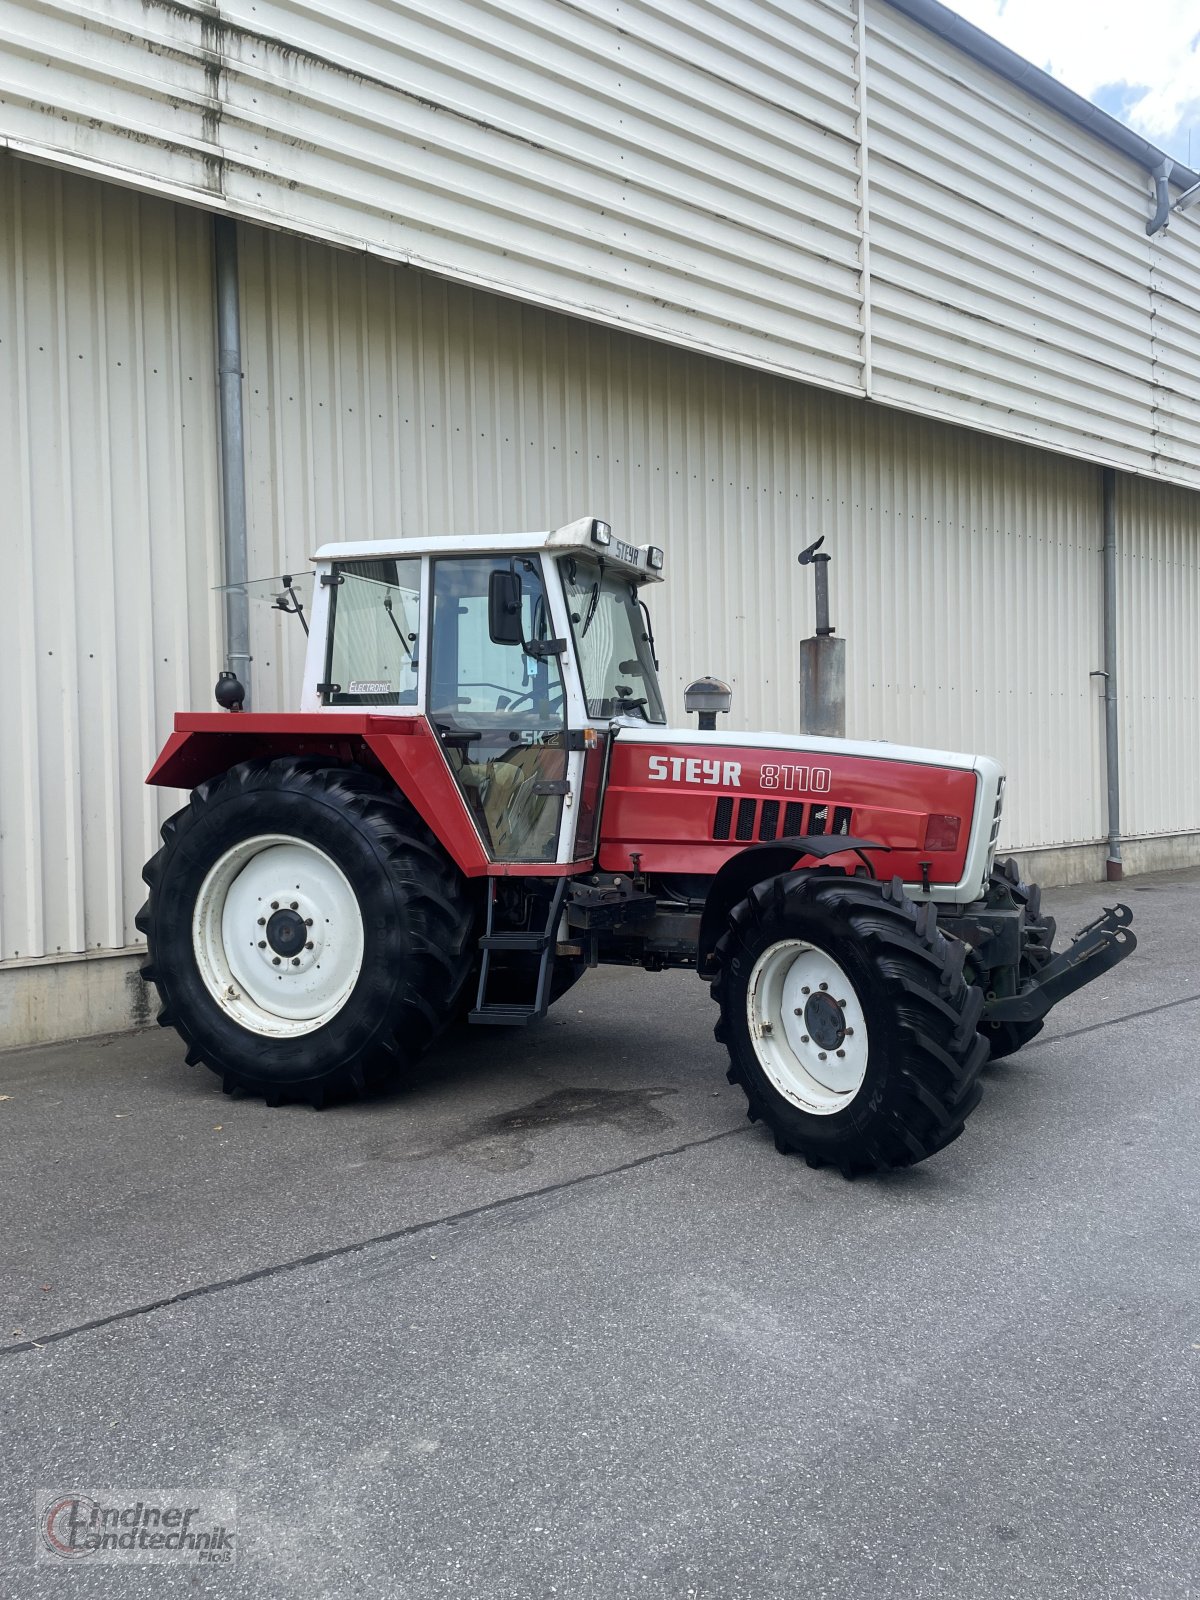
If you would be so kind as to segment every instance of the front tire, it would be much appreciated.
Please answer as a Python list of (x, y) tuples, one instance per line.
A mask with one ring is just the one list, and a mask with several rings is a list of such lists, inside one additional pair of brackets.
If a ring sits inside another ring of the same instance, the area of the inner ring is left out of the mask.
[(749, 1116), (770, 1126), (779, 1151), (803, 1154), (811, 1166), (834, 1164), (847, 1176), (915, 1164), (957, 1139), (981, 1095), (978, 1079), (989, 1049), (976, 1030), (984, 995), (962, 977), (964, 948), (938, 931), (934, 907), (914, 905), (898, 880), (888, 886), (834, 874), (786, 873), (758, 885), (732, 912), (728, 929), (716, 948), (719, 971), (713, 990), (722, 1012), (715, 1034), (730, 1050), (730, 1081), (740, 1083), (747, 1095)]
[(136, 923), (149, 942), (145, 977), (156, 984), (161, 998), (160, 1025), (174, 1026), (188, 1046), (188, 1062), (203, 1062), (231, 1089), (318, 1105), (393, 1078), (416, 1060), (452, 1017), (471, 964), (474, 909), (465, 882), (402, 795), (376, 775), (296, 757), (246, 762), (194, 790), (189, 806), (163, 825), (163, 846), (142, 871), (150, 893)]

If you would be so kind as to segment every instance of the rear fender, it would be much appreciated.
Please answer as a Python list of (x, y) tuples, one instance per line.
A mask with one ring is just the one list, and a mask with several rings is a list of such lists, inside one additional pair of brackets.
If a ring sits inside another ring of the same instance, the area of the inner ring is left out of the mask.
[(196, 713), (178, 715), (173, 731), (146, 780), (148, 784), (190, 790), (242, 762), (290, 755), (313, 756), (332, 762), (358, 765), (387, 775), (403, 793), (466, 877), (530, 870), (491, 862), (433, 733), (423, 718), (314, 714)]
[(318, 756), (335, 763), (378, 766), (376, 762), (362, 760), (368, 749), (361, 735), (337, 736), (314, 736), (288, 732), (266, 732), (238, 727), (233, 730), (207, 731), (177, 730), (170, 735), (146, 779), (146, 784), (190, 790), (245, 761), (293, 755)]
[(701, 977), (712, 978), (711, 958), (734, 906), (747, 896), (754, 885), (768, 878), (797, 869), (803, 862), (818, 862), (850, 853), (858, 858), (854, 866), (860, 870), (864, 865), (874, 873), (866, 852), (887, 851), (889, 846), (841, 835), (812, 835), (793, 837), (747, 847), (728, 860), (716, 874), (708, 891), (701, 919), (697, 956), (697, 969)]

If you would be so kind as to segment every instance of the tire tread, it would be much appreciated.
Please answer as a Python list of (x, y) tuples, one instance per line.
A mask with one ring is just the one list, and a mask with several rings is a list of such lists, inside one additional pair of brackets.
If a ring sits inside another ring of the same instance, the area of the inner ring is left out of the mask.
[[(187, 1046), (187, 1061), (207, 1065), (221, 1078), (224, 1090), (261, 1094), (269, 1105), (295, 1099), (317, 1107), (340, 1098), (357, 1097), (411, 1065), (450, 1021), (473, 961), (476, 908), (464, 880), (406, 798), (383, 778), (353, 766), (336, 766), (317, 758), (289, 756), (246, 761), (195, 787), (186, 806), (161, 826), (162, 846), (142, 869), (149, 893), (134, 922), (147, 939), (147, 959), (140, 972), (157, 986), (163, 1003), (157, 1019), (161, 1026), (174, 1026)], [(222, 1058), (219, 1049), (172, 999), (172, 976), (158, 957), (158, 930), (164, 918), (190, 916), (190, 909), (174, 903), (168, 866), (201, 821), (238, 796), (263, 789), (301, 793), (353, 820), (358, 833), (366, 836), (378, 859), (380, 876), (389, 879), (404, 904), (406, 931), (405, 971), (386, 1025), (360, 1055), (289, 1083), (266, 1080)]]
[[(749, 1119), (766, 1123), (780, 1149), (803, 1156), (811, 1165), (835, 1165), (847, 1176), (909, 1166), (936, 1153), (957, 1138), (980, 1097), (979, 1074), (988, 1056), (988, 1044), (977, 1030), (983, 993), (963, 978), (963, 949), (938, 928), (936, 908), (916, 905), (905, 893), (899, 879), (883, 884), (820, 873), (791, 872), (759, 883), (730, 913), (728, 925), (715, 949), (718, 971), (712, 993), (721, 1010), (714, 1035), (730, 1049), (729, 1081), (739, 1083), (747, 1097)], [(735, 967), (743, 970), (758, 946), (745, 947), (765, 934), (789, 937), (799, 917), (824, 924), (840, 938), (853, 940), (872, 966), (892, 1015), (899, 1062), (862, 1106), (856, 1101), (838, 1115), (839, 1134), (812, 1127), (827, 1120), (803, 1113), (772, 1088), (757, 1068), (744, 1017), (744, 987), (734, 981)]]

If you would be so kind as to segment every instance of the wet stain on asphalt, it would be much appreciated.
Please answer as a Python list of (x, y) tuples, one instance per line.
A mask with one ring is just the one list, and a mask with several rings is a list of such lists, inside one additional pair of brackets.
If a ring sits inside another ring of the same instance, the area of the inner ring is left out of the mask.
[(565, 1088), (543, 1097), (527, 1105), (491, 1118), (486, 1126), (497, 1133), (553, 1126), (568, 1122), (608, 1123), (626, 1132), (654, 1131), (670, 1126), (670, 1120), (654, 1101), (678, 1092), (670, 1087), (643, 1087), (632, 1089)]
[(657, 1102), (679, 1091), (667, 1086), (646, 1086), (627, 1089), (587, 1088), (562, 1088), (528, 1103), (461, 1129), (441, 1147), (420, 1152), (421, 1157), (447, 1154), (493, 1171), (515, 1171), (530, 1165), (534, 1159), (533, 1139), (569, 1126), (610, 1126), (625, 1134), (654, 1134), (672, 1127), (673, 1121)]

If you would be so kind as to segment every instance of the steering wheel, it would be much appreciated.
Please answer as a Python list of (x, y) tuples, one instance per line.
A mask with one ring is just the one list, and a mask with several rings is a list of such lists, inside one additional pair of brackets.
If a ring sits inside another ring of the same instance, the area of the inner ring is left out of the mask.
[[(546, 703), (549, 715), (560, 715), (563, 709), (564, 695), (560, 688), (557, 694), (547, 697)], [(523, 700), (533, 702), (534, 696), (532, 691), (522, 691), (502, 709), (506, 712), (512, 711), (520, 705)]]
[[(486, 688), (491, 689), (504, 696), (508, 696), (513, 693), (511, 686), (502, 686), (490, 681), (465, 680), (459, 683), (459, 688)], [(532, 703), (534, 699), (534, 690), (517, 691), (514, 698), (506, 706), (495, 708), (499, 711), (507, 712), (519, 706), (526, 699)], [(563, 709), (564, 695), (561, 687), (556, 694), (548, 697), (547, 703), (550, 715), (560, 715)]]

